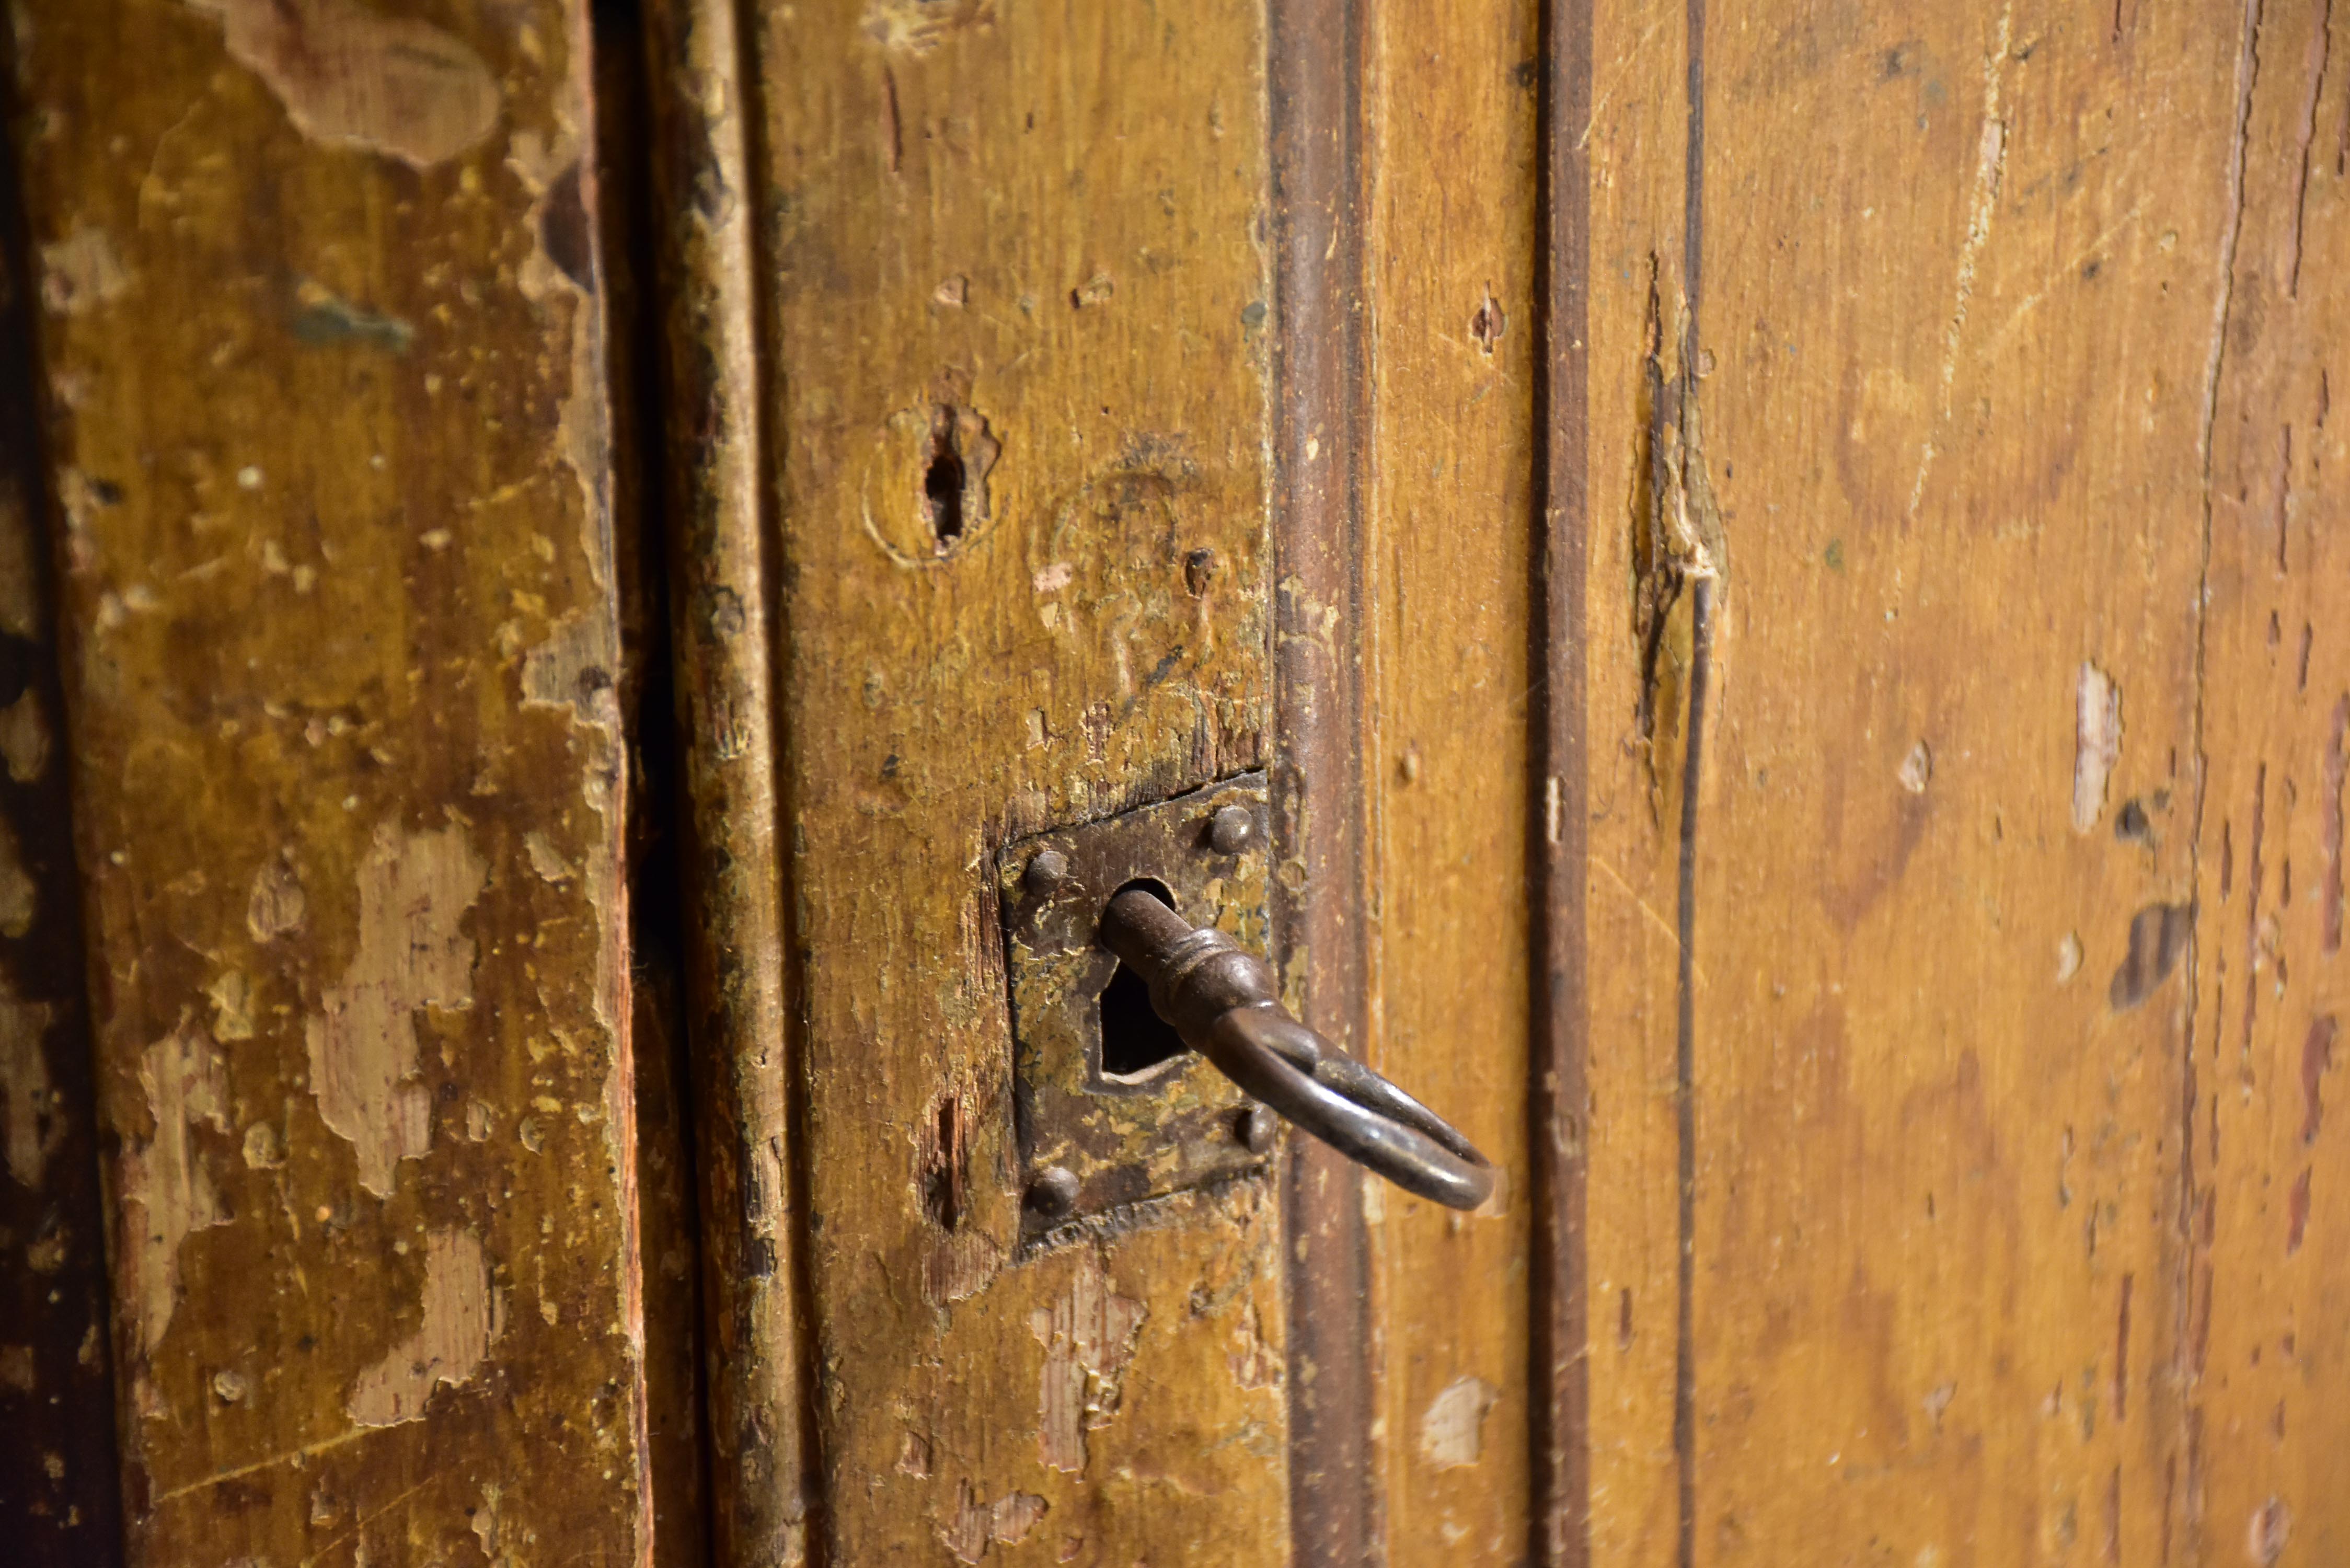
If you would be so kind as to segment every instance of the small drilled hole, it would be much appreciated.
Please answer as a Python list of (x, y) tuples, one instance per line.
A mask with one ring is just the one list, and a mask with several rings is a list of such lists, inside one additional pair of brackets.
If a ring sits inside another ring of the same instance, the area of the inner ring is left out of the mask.
[[(1158, 1016), (1150, 1002), (1148, 987), (1142, 977), (1120, 961), (1098, 1000), (1103, 1077), (1118, 1084), (1144, 1084), (1168, 1071), (1170, 1063), (1189, 1051), (1176, 1031)], [(1119, 892), (1139, 888), (1173, 908), (1172, 896), (1161, 884), (1146, 879), (1127, 884)]]
[(933, 454), (923, 478), (924, 512), (939, 545), (943, 550), (962, 535), (964, 524), (962, 499), (965, 479), (965, 467), (948, 438), (936, 438)]

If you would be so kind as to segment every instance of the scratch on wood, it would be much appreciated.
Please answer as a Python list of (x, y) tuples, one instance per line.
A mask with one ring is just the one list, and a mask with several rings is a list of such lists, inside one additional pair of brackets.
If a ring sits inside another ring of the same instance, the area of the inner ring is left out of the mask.
[(153, 1508), (255, 1473), (288, 1464), (301, 1465), (322, 1454), (373, 1435), (380, 1428), (360, 1427), (321, 1440), (242, 1465), (215, 1471), (200, 1479), (154, 1495), (152, 1504)]
[(2331, 717), (2330, 731), (2323, 764), (2324, 785), (2321, 797), (2321, 847), (2325, 867), (2321, 885), (2321, 937), (2323, 950), (2328, 954), (2337, 953), (2342, 947), (2344, 891), (2343, 867), (2345, 775), (2350, 775), (2350, 750), (2345, 750), (2345, 742), (2350, 742), (2350, 693), (2338, 697)]
[(1904, 525), (1914, 523), (1920, 510), (1943, 426), (1951, 414), (1957, 361), (1972, 300), (1980, 260), (1990, 235), (2007, 152), (2008, 127), (2001, 113), (2004, 71), (2011, 56), (2012, 1), (2001, 13), (1992, 47), (1984, 62), (1984, 106), (1967, 228), (1959, 258), (1953, 306), (1944, 332), (1938, 406), (1922, 446)]
[(2311, 45), (2314, 57), (2303, 108), (2302, 125), (2298, 139), (2297, 176), (2288, 275), (2288, 296), (2296, 299), (2303, 256), (2303, 240), (2313, 146), (2315, 136), (2317, 112), (2330, 70), (2331, 40), (2334, 0), (2325, 0)]

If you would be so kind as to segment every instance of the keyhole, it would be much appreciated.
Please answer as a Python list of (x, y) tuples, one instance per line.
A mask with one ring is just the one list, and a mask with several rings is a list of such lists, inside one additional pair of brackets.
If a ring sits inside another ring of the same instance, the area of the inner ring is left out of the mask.
[[(1110, 1082), (1130, 1085), (1146, 1083), (1170, 1070), (1168, 1065), (1189, 1050), (1174, 1029), (1159, 1017), (1150, 1002), (1147, 982), (1121, 961), (1099, 998), (1102, 1075)], [(1173, 908), (1171, 894), (1160, 884), (1143, 878), (1118, 889), (1139, 888)]]
[(922, 508), (941, 555), (962, 535), (965, 524), (963, 503), (967, 470), (957, 445), (955, 419), (952, 410), (942, 407), (935, 411), (931, 439), (931, 457), (922, 478)]

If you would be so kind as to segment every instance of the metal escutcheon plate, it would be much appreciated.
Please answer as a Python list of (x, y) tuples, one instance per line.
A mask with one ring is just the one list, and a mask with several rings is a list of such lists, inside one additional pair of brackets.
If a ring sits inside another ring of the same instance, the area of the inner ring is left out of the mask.
[[(1023, 1235), (1031, 1238), (1079, 1217), (1104, 1213), (1246, 1172), (1270, 1157), (1249, 1147), (1245, 1096), (1211, 1065), (1188, 1050), (1126, 1075), (1106, 1066), (1103, 998), (1119, 964), (1096, 940), (1100, 915), (1113, 893), (1139, 878), (1158, 883), (1186, 920), (1218, 928), (1252, 952), (1266, 951), (1269, 816), (1263, 774), (1251, 774), (1102, 821), (1042, 834), (1004, 846), (998, 857), (1014, 1035), (1016, 1122), (1024, 1191), (1051, 1193), (1052, 1201), (1023, 1207)], [(1136, 1036), (1118, 1034), (1118, 1011), (1112, 1007), (1112, 1056), (1131, 1052)]]

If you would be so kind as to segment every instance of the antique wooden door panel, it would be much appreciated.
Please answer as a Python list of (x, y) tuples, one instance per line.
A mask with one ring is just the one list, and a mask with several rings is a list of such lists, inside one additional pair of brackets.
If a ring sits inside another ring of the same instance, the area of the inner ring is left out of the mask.
[[(38, 305), (44, 460), (55, 518), (75, 823), (81, 845), (111, 1237), (116, 1387), (130, 1554), (138, 1563), (640, 1562), (652, 1547), (629, 1037), (629, 935), (622, 879), (621, 621), (588, 39), (583, 6), (173, 5), (126, 0), (15, 12), (15, 140)], [(96, 1533), (49, 1561), (105, 1562)]]
[[(2002, 5), (1644, 11), (1599, 4), (1592, 15), (1589, 234), (1585, 919), (1590, 1551), (1593, 1561), (2185, 1562), (2332, 1562), (2350, 1524), (2337, 1463), (2343, 1328), (2316, 1304), (2343, 1266), (2324, 1227), (2336, 937), (2343, 621), (2324, 610), (2338, 438), (2325, 414), (2340, 292), (2315, 281), (2341, 246), (2343, 78), (2325, 7)], [(1666, 48), (1687, 70), (1627, 69)]]
[[(2333, 1563), (2350, 1555), (2338, 1015), (2350, 676), (2335, 473), (2350, 89), (2325, 3), (1514, 1), (1440, 16), (1378, 0), (649, 0), (642, 14), (572, 0), (106, 0), (14, 12), (10, 318), (0, 402), (0, 1512), (41, 1563)], [(1382, 1184), (1301, 1135), (1256, 1154), (1204, 1062), (1101, 1106), (1087, 1132), (1215, 1179), (1046, 1179), (1030, 1000), (1090, 1006), (1038, 981), (1031, 853), (1262, 790), (1261, 834), (1201, 898), (1276, 962), (1293, 1010), (1459, 1124), (1500, 1167), (1492, 1199), (1460, 1213)]]
[(804, 1035), (806, 1263), (811, 1286), (825, 1553), (833, 1561), (979, 1560), (990, 1551), (1120, 1563), (1174, 1547), (1201, 1560), (1271, 1563), (1286, 1554), (1279, 1210), (1259, 1182), (1168, 1199), (1163, 1212), (1024, 1245), (995, 848), (1009, 838), (1112, 814), (1259, 764), (1268, 729), (1263, 30), (1245, 4), (1163, 10), (842, 5), (763, 9), (751, 39), (765, 344), (761, 396), (773, 421), (789, 873)]

